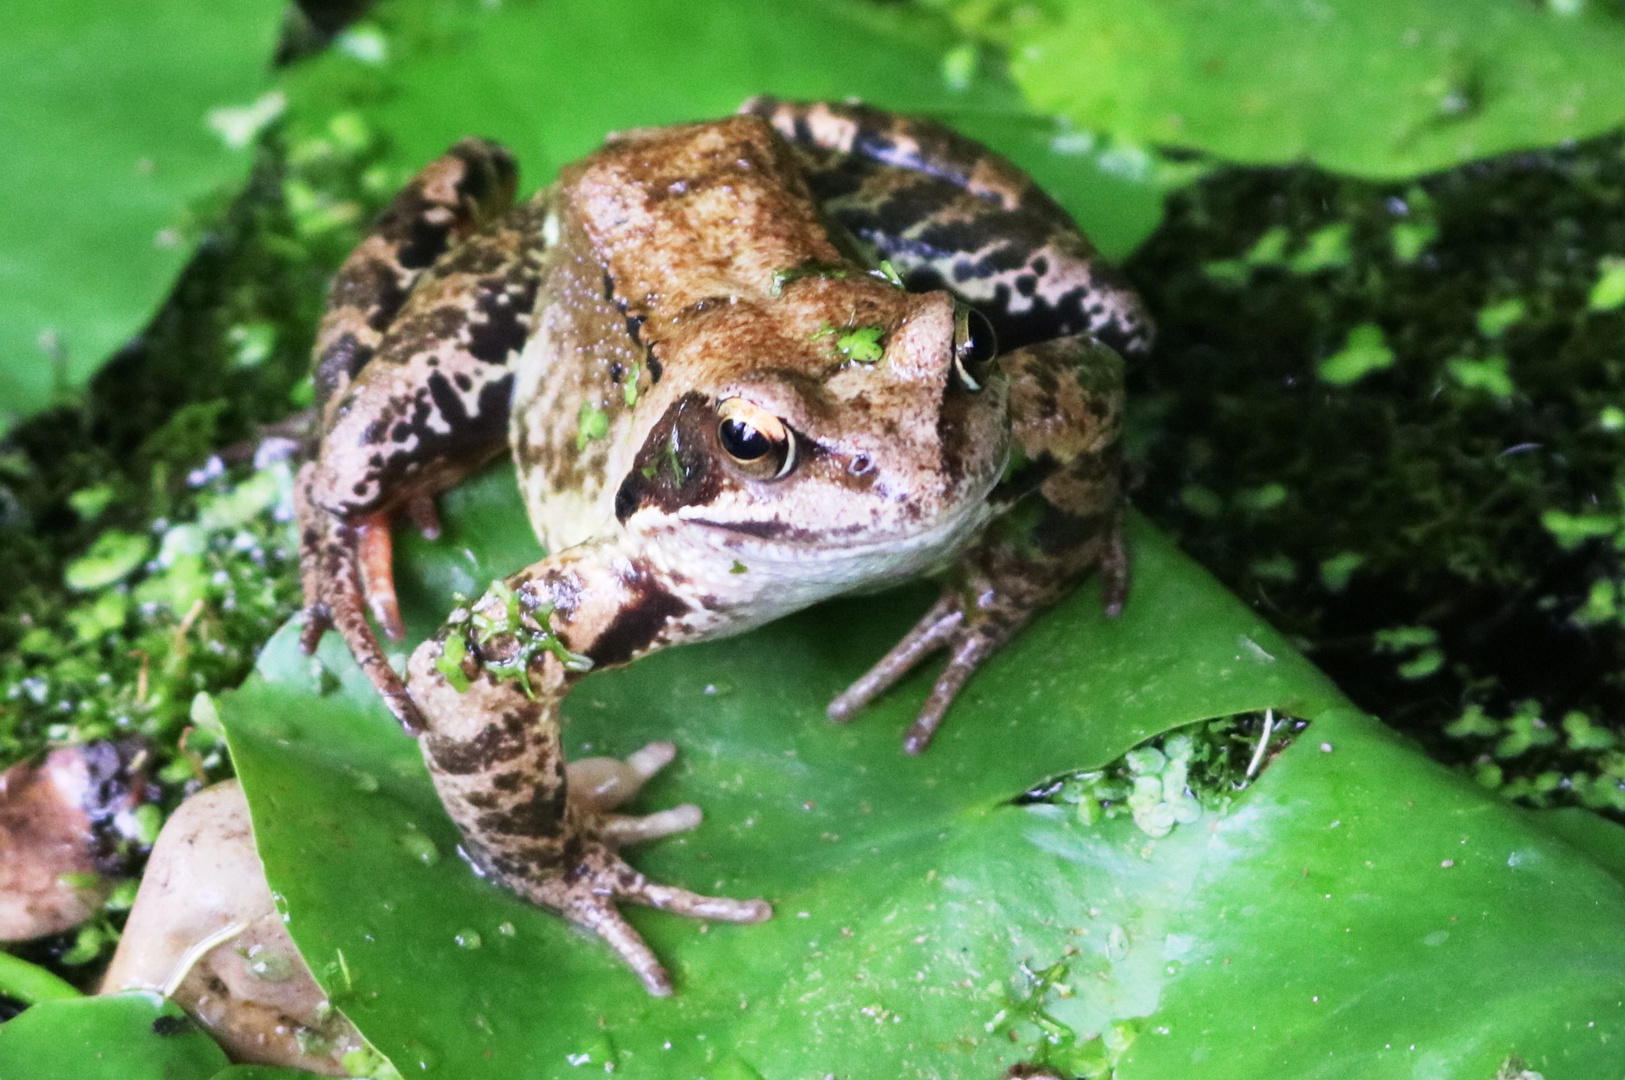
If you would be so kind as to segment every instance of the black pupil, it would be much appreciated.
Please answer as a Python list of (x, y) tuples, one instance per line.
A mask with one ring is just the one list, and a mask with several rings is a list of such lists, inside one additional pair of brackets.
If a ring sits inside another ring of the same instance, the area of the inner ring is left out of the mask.
[(756, 460), (766, 455), (770, 449), (770, 443), (766, 436), (747, 423), (734, 419), (723, 420), (720, 429), (720, 436), (723, 446), (728, 453), (737, 459), (747, 461)]
[(966, 327), (966, 338), (959, 346), (959, 360), (969, 371), (976, 372), (993, 360), (997, 352), (996, 338), (992, 325), (985, 316), (975, 309), (969, 309)]

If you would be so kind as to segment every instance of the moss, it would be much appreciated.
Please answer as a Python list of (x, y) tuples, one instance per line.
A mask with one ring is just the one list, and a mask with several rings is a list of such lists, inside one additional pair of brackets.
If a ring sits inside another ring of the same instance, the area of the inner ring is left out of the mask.
[(1126, 268), (1155, 313), (1162, 334), (1153, 357), (1130, 368), (1131, 453), (1145, 481), (1135, 501), (1251, 605), (1299, 641), (1359, 704), (1420, 739), (1432, 753), (1527, 801), (1625, 808), (1621, 767), (1610, 737), (1625, 727), (1625, 558), (1625, 420), (1625, 322), (1617, 266), (1625, 245), (1625, 144), (1616, 137), (1551, 152), (1515, 154), (1400, 186), (1358, 182), (1307, 169), (1221, 169), (1171, 200), (1167, 221)]
[[(210, 693), (236, 686), (251, 671), (259, 647), (300, 602), (286, 463), (253, 464), (260, 436), (309, 400), (308, 353), (329, 277), (398, 179), (375, 172), (376, 146), (351, 126), (308, 143), (287, 147), (272, 133), (264, 143), (248, 189), (218, 220), (163, 308), (77, 399), (17, 427), (0, 448), (0, 767), (41, 754), (51, 744), (140, 735), (150, 750), (148, 803), (138, 815), (154, 835), (164, 813), (200, 785), (231, 774)], [(122, 891), (115, 889), (106, 909), (88, 928), (29, 946), (32, 959), (78, 965), (65, 974), (90, 981), (117, 938)]]

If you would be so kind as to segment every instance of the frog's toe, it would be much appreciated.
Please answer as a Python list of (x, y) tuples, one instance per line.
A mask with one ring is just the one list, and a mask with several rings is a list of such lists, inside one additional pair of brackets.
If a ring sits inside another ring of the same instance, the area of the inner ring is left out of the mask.
[(682, 888), (658, 885), (641, 880), (641, 888), (625, 894), (623, 898), (655, 909), (702, 920), (746, 924), (764, 921), (772, 917), (772, 907), (764, 900), (757, 898), (746, 900), (697, 894)]
[(562, 911), (571, 921), (596, 934), (614, 949), (639, 978), (650, 995), (661, 997), (671, 996), (673, 989), (669, 975), (642, 937), (625, 919), (611, 901), (597, 896)]
[(674, 760), (677, 751), (674, 744), (662, 741), (649, 743), (623, 760), (610, 757), (582, 758), (565, 765), (570, 800), (589, 812), (602, 813), (615, 809), (635, 795), (645, 782)]
[(827, 709), (828, 719), (840, 723), (848, 722), (863, 708), (898, 681), (923, 659), (947, 644), (956, 628), (963, 622), (964, 614), (955, 597), (945, 594), (929, 612), (873, 667), (831, 702)]
[(568, 919), (602, 937), (638, 975), (651, 995), (668, 996), (672, 989), (669, 976), (637, 931), (629, 925), (614, 905), (618, 902), (631, 902), (680, 915), (715, 922), (754, 923), (771, 917), (772, 907), (761, 899), (741, 900), (706, 896), (683, 889), (651, 883), (607, 848), (592, 844), (575, 869), (562, 881), (564, 896), (540, 896), (541, 901), (559, 909)]
[(386, 636), (393, 641), (404, 640), (405, 632), (393, 579), (393, 560), (391, 523), (388, 514), (376, 514), (362, 520), (356, 527), (358, 542), (358, 555), (364, 592), (369, 609)]
[(987, 629), (974, 627), (952, 637), (950, 661), (935, 683), (930, 695), (904, 737), (904, 748), (907, 753), (917, 755), (926, 749), (943, 720), (947, 710), (964, 684), (985, 659), (1001, 645), (1006, 636)]
[(606, 814), (599, 819), (597, 833), (604, 842), (615, 847), (651, 840), (696, 828), (703, 821), (703, 813), (695, 804), (683, 804), (675, 807), (645, 815)]
[(956, 696), (973, 672), (1009, 638), (1014, 628), (1006, 619), (992, 618), (982, 611), (969, 620), (959, 593), (948, 589), (939, 601), (887, 655), (829, 705), (827, 713), (832, 721), (844, 722), (907, 674), (924, 658), (945, 647), (950, 652), (948, 663), (904, 738), (904, 750), (917, 755), (927, 747)]

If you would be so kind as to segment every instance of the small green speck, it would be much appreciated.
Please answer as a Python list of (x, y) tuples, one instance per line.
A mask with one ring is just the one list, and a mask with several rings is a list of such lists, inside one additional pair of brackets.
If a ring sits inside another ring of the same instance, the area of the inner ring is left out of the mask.
[(641, 367), (635, 364), (629, 368), (623, 388), (623, 398), (628, 409), (635, 406), (639, 396), (638, 383), (641, 373)]
[(467, 652), (466, 644), (460, 632), (453, 632), (443, 641), (441, 654), (435, 661), (435, 668), (457, 692), (462, 693), (469, 688), (470, 683), (462, 668)]
[(1351, 385), (1373, 372), (1390, 367), (1395, 361), (1394, 352), (1387, 346), (1381, 326), (1367, 322), (1352, 329), (1343, 349), (1322, 361), (1319, 366), (1319, 374), (1324, 381), (1339, 386)]
[(1364, 556), (1358, 552), (1346, 551), (1322, 561), (1319, 568), (1319, 574), (1322, 585), (1330, 592), (1339, 593), (1346, 588), (1353, 574), (1365, 560)]
[(1352, 260), (1350, 241), (1353, 225), (1348, 222), (1338, 222), (1318, 229), (1307, 238), (1305, 249), (1292, 258), (1291, 269), (1297, 274), (1312, 274), (1323, 270), (1345, 268)]
[(589, 401), (583, 401), (578, 414), (578, 431), (576, 443), (577, 450), (584, 450), (589, 441), (605, 437), (609, 430), (609, 418), (607, 413)]
[(1563, 717), (1562, 725), (1566, 733), (1569, 747), (1575, 750), (1607, 750), (1613, 748), (1617, 741), (1615, 735), (1605, 728), (1596, 725), (1583, 712), (1571, 711)]
[(1396, 223), (1390, 234), (1390, 243), (1395, 259), (1402, 263), (1413, 263), (1437, 238), (1439, 231), (1437, 226), (1433, 221), (1409, 222)]
[(1587, 308), (1592, 311), (1613, 311), (1625, 305), (1625, 257), (1608, 256), (1599, 261), (1599, 277), (1589, 293)]
[(735, 560), (732, 565), (729, 572), (732, 574), (743, 574), (747, 572), (747, 567), (739, 561)]
[(686, 482), (687, 474), (678, 452), (678, 436), (674, 428), (666, 443), (667, 455), (667, 461), (676, 484), (680, 487)]
[(1508, 359), (1504, 356), (1498, 355), (1479, 360), (1456, 357), (1448, 361), (1447, 367), (1452, 377), (1465, 389), (1482, 391), (1504, 400), (1514, 395), (1515, 387), (1508, 371)]
[(1262, 234), (1252, 247), (1243, 257), (1243, 263), (1249, 267), (1278, 266), (1286, 262), (1285, 252), (1290, 238), (1290, 232), (1283, 226), (1272, 227)]
[(114, 498), (115, 492), (112, 484), (102, 483), (75, 491), (69, 497), (68, 502), (77, 515), (84, 521), (92, 521), (99, 517)]
[(1431, 628), (1422, 626), (1407, 626), (1377, 631), (1374, 635), (1374, 641), (1379, 651), (1396, 652), (1435, 645), (1438, 639), (1437, 632)]
[(1191, 484), (1182, 488), (1179, 493), (1180, 502), (1186, 509), (1197, 516), (1211, 520), (1219, 517), (1224, 510), (1223, 502), (1220, 496), (1209, 488), (1199, 485)]
[(835, 341), (835, 349), (848, 359), (860, 363), (871, 364), (883, 359), (884, 351), (879, 341), (885, 331), (881, 325), (855, 327)]
[(1497, 337), (1524, 318), (1527, 312), (1527, 305), (1523, 299), (1515, 297), (1486, 306), (1477, 313), (1477, 332), (1486, 337)]
[(770, 297), (779, 297), (786, 286), (795, 281), (805, 278), (815, 278), (841, 280), (851, 275), (852, 267), (839, 263), (822, 263), (814, 262), (795, 267), (778, 270), (773, 273), (769, 291)]
[(1597, 422), (1598, 427), (1605, 432), (1614, 433), (1625, 431), (1625, 410), (1617, 406), (1610, 405), (1602, 408), (1599, 412)]
[(969, 86), (979, 67), (979, 50), (974, 43), (961, 43), (948, 50), (944, 55), (941, 62), (941, 75), (944, 83), (953, 90), (964, 90)]
[(1433, 648), (1424, 650), (1411, 660), (1399, 665), (1397, 670), (1401, 677), (1408, 680), (1415, 680), (1424, 678), (1435, 673), (1444, 665), (1444, 655), (1440, 650)]
[(1286, 500), (1288, 491), (1281, 483), (1271, 482), (1255, 488), (1241, 489), (1234, 497), (1235, 505), (1242, 509), (1254, 512), (1266, 512), (1280, 507)]
[(163, 815), (161, 809), (153, 803), (142, 803), (133, 811), (133, 816), (137, 842), (144, 846), (150, 846), (155, 842), (163, 824)]
[(1572, 550), (1588, 540), (1612, 536), (1621, 529), (1621, 519), (1616, 515), (1576, 515), (1557, 510), (1547, 510), (1541, 514), (1541, 524), (1563, 549)]
[(1500, 722), (1488, 716), (1480, 706), (1474, 705), (1468, 707), (1459, 718), (1446, 725), (1445, 732), (1452, 737), (1459, 738), (1472, 736), (1489, 738), (1499, 735), (1501, 730)]
[(112, 584), (130, 575), (145, 562), (151, 549), (150, 537), (115, 529), (109, 529), (101, 534), (86, 553), (68, 565), (64, 573), (64, 579), (69, 588), (81, 592), (92, 591)]

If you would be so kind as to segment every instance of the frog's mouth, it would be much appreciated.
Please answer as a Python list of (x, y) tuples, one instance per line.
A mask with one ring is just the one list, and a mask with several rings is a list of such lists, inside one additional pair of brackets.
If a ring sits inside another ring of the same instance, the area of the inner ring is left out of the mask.
[(906, 528), (877, 529), (871, 524), (834, 524), (814, 530), (800, 524), (777, 520), (747, 520), (721, 521), (706, 517), (705, 508), (692, 508), (679, 514), (686, 524), (700, 526), (715, 539), (717, 553), (739, 558), (770, 572), (782, 580), (793, 577), (837, 581), (848, 587), (873, 584), (882, 586), (916, 576), (944, 564), (975, 539), (993, 515), (985, 497), (961, 500), (935, 519)]

